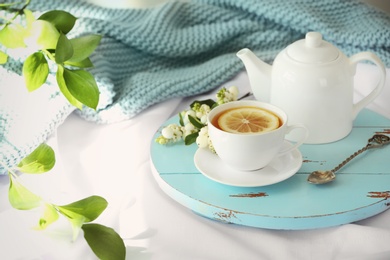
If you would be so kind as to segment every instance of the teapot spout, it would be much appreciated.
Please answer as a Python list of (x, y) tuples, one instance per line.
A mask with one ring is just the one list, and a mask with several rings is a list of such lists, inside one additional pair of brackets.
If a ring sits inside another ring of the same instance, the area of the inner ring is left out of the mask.
[(247, 72), (252, 91), (254, 95), (257, 100), (265, 102), (269, 102), (270, 100), (271, 78), (272, 66), (259, 59), (251, 50), (245, 48), (237, 52), (237, 56), (243, 62)]

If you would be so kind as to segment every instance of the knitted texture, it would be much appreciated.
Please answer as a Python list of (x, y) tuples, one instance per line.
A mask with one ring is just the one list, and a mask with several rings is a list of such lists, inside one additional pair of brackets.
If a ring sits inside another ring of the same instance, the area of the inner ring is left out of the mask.
[[(390, 19), (388, 15), (358, 1), (328, 0), (321, 1), (297, 0), (195, 0), (188, 2), (171, 2), (149, 9), (114, 9), (100, 7), (77, 0), (33, 0), (28, 8), (38, 11), (44, 11), (56, 9), (68, 11), (78, 18), (73, 36), (94, 33), (103, 35), (102, 41), (92, 58), (95, 66), (91, 71), (97, 80), (101, 93), (101, 100), (97, 112), (87, 108), (77, 112), (82, 118), (100, 123), (107, 123), (129, 119), (153, 104), (175, 97), (190, 96), (211, 90), (234, 76), (243, 68), (243, 64), (234, 54), (243, 47), (251, 48), (262, 60), (271, 62), (278, 52), (293, 42), (304, 37), (307, 31), (317, 31), (323, 34), (324, 39), (332, 43), (348, 56), (363, 51), (371, 51), (378, 55), (386, 65), (390, 67)], [(44, 141), (73, 110), (66, 101), (58, 97), (56, 110), (49, 113), (46, 120), (29, 142), (15, 145), (10, 141), (13, 134), (8, 127), (11, 121), (22, 120), (27, 114), (15, 115), (9, 112), (14, 110), (0, 105), (0, 159), (9, 166), (13, 166), (39, 144)], [(49, 84), (46, 88), (53, 88), (52, 92), (42, 94), (41, 103), (50, 102), (56, 90), (55, 84)], [(11, 62), (3, 67), (20, 76), (20, 67), (17, 62)], [(16, 95), (11, 106), (23, 106)], [(36, 120), (40, 119), (40, 115), (36, 114)], [(2, 86), (5, 81), (0, 77)]]

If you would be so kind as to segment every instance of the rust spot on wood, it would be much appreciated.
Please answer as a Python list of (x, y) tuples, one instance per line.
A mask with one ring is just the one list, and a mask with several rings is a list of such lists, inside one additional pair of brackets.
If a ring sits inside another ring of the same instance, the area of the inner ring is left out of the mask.
[(264, 192), (259, 192), (255, 193), (246, 193), (240, 194), (228, 195), (231, 197), (249, 198), (265, 197), (269, 195), (268, 194)]
[(302, 161), (304, 162), (302, 163), (320, 163), (318, 164), (322, 165), (327, 161), (322, 161), (310, 160), (306, 159)]
[(235, 212), (231, 210), (227, 211), (219, 212), (214, 213), (215, 219), (224, 222), (231, 223), (231, 219), (233, 218), (237, 219), (236, 215), (235, 217)]
[(376, 132), (376, 134), (390, 134), (390, 129), (382, 129), (384, 130), (380, 132)]
[(369, 192), (369, 195), (367, 195), (368, 197), (375, 198), (381, 198), (386, 199), (390, 198), (390, 191), (386, 191), (382, 192)]

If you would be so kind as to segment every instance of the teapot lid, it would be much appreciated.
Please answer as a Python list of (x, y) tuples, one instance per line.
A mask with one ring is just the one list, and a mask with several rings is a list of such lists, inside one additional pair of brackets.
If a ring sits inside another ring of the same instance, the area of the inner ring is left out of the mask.
[(288, 46), (286, 51), (288, 56), (292, 59), (304, 63), (314, 63), (318, 64), (330, 62), (335, 60), (339, 57), (339, 52), (337, 48), (328, 42), (324, 41), (322, 38), (322, 34), (317, 32), (307, 32), (305, 39), (300, 40)]

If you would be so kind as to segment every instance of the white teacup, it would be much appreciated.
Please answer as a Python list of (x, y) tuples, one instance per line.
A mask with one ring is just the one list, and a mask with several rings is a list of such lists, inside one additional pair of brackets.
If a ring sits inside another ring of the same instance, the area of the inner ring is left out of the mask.
[[(298, 147), (304, 142), (308, 135), (308, 131), (304, 125), (300, 124), (288, 125), (288, 121), (286, 113), (281, 109), (271, 104), (252, 100), (244, 100), (231, 102), (217, 106), (208, 114), (208, 128), (209, 136), (216, 152), (222, 161), (231, 167), (243, 171), (249, 171), (261, 169), (267, 165), (276, 157), (289, 152)], [(268, 132), (264, 132), (249, 134), (237, 134), (224, 131), (212, 124), (214, 117), (220, 115), (223, 111), (239, 107), (258, 107), (269, 111), (278, 116), (280, 120), (280, 126), (276, 129)], [(285, 139), (285, 135), (294, 129), (299, 129), (303, 130), (300, 138), (295, 144), (283, 149), (282, 148)]]

